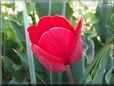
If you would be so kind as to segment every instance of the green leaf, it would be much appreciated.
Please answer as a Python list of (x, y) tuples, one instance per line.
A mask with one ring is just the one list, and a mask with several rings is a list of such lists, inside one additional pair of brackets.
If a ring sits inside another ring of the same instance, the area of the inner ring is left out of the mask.
[(12, 30), (14, 31), (15, 35), (17, 40), (21, 41), (25, 41), (25, 37), (24, 26), (20, 24), (20, 23), (13, 19), (9, 19), (9, 20), (11, 23)]
[[(37, 1), (36, 3), (35, 1), (35, 6), (38, 16), (41, 17), (47, 15), (48, 15), (49, 2), (42, 3), (44, 2), (41, 3)], [(48, 0), (48, 1), (49, 1), (50, 0)]]
[(10, 30), (6, 32), (7, 36), (7, 39), (13, 39), (11, 40), (15, 39), (15, 35), (12, 30)]
[(105, 51), (102, 57), (104, 57), (100, 60), (99, 67), (96, 72), (96, 74), (93, 79), (92, 84), (102, 84), (103, 77), (105, 69), (105, 67), (107, 64), (111, 50), (111, 47), (107, 47), (107, 49), (105, 49)]
[[(113, 25), (112, 24), (114, 20), (111, 19), (113, 18), (111, 18), (113, 14), (114, 10), (114, 6), (113, 8), (114, 5), (112, 6), (110, 1), (109, 0), (107, 1), (104, 0), (100, 2), (99, 3), (97, 6), (96, 12), (96, 16), (99, 20), (99, 22), (95, 23), (95, 28), (98, 33), (98, 35), (99, 35), (102, 42), (105, 43), (107, 39), (108, 39), (112, 36), (109, 31), (108, 29), (110, 28), (108, 28), (104, 25), (109, 25), (113, 31)], [(109, 5), (110, 3), (110, 6), (103, 6), (105, 5)]]
[(95, 34), (97, 33), (88, 31), (83, 33), (84, 43), (86, 43), (86, 47), (85, 52), (87, 56), (87, 57), (86, 60), (87, 58), (87, 63), (90, 64), (94, 58), (94, 46), (95, 48), (94, 43), (92, 39), (97, 35)]
[(22, 52), (18, 50), (18, 51), (14, 49), (13, 50), (20, 58), (22, 64), (26, 72), (28, 73), (29, 68), (28, 65), (26, 57)]
[[(108, 63), (105, 68), (107, 72), (112, 68), (113, 66), (114, 67), (113, 65), (114, 61), (114, 59), (112, 55), (110, 53), (110, 59), (109, 57)], [(112, 49), (111, 48), (111, 50), (112, 50)]]
[[(4, 35), (3, 47), (4, 49), (5, 56), (11, 58), (14, 62), (18, 63), (20, 62), (17, 60), (20, 60), (16, 58), (17, 56), (12, 49), (16, 49), (19, 48), (18, 44), (12, 39), (8, 39), (8, 41)], [(14, 58), (14, 56), (15, 56), (15, 57)]]
[(111, 79), (113, 67), (107, 72), (107, 73), (105, 77), (106, 83), (109, 84), (111, 83)]
[(11, 19), (13, 19), (22, 27), (24, 28), (23, 21), (22, 22), (23, 18), (23, 12), (21, 11), (22, 12), (17, 12), (19, 13), (15, 16), (13, 16), (15, 17)]
[(9, 3), (11, 4), (7, 3), (2, 3), (2, 6), (4, 6), (8, 8), (12, 8), (12, 10), (15, 10), (15, 3)]
[(106, 49), (110, 46), (108, 45), (114, 41), (113, 37), (112, 39), (108, 40), (105, 44), (100, 50), (99, 52), (95, 57), (95, 58), (91, 64), (92, 65), (88, 65), (90, 66), (86, 69), (86, 71), (81, 78), (79, 82), (79, 84), (83, 84), (88, 76), (91, 72), (96, 64), (96, 62), (97, 62), (99, 58), (103, 58), (103, 56), (105, 53), (105, 49)]
[[(6, 57), (3, 58), (4, 67), (6, 67), (8, 71), (17, 81), (22, 82), (23, 81), (25, 77), (25, 73), (22, 71), (21, 66), (16, 64), (10, 59)], [(20, 75), (21, 75), (21, 76), (20, 77)]]
[(67, 19), (71, 22), (72, 25), (73, 23), (73, 26), (76, 26), (76, 22), (73, 22), (77, 19), (73, 16), (74, 11), (72, 7), (71, 6), (70, 2), (68, 1), (66, 4), (66, 14), (65, 15)]
[(109, 33), (113, 35), (114, 33), (114, 29), (111, 28), (111, 26), (107, 25), (104, 26), (108, 29), (106, 30), (108, 30), (111, 32)]
[(51, 15), (56, 15), (56, 14), (60, 15), (62, 11), (62, 7), (63, 3), (62, 2), (60, 3), (54, 3), (53, 0), (52, 1), (52, 6), (51, 11)]
[(24, 84), (25, 85), (26, 83), (26, 86), (28, 82), (22, 81), (24, 82), (20, 82), (16, 80), (15, 79), (14, 77), (13, 79), (11, 79), (8, 83), (8, 85), (16, 85), (14, 84), (23, 85)]
[[(42, 1), (37, 1), (35, 2), (35, 6), (37, 13), (39, 17), (45, 16), (49, 14), (48, 11), (49, 13), (49, 4), (50, 0), (46, 0), (48, 1), (44, 1), (40, 2)], [(49, 15), (53, 15), (58, 14), (60, 15), (62, 11), (62, 1), (58, 2), (56, 2), (52, 0), (51, 1), (51, 10), (50, 8), (51, 12), (50, 11), (51, 14)]]
[[(114, 73), (112, 73), (111, 78), (111, 84), (114, 85)], [(114, 67), (113, 70), (114, 72)]]
[(73, 16), (72, 15), (74, 12), (72, 8), (73, 7), (71, 7), (69, 2), (67, 2), (66, 5), (66, 18), (69, 19)]
[[(83, 61), (84, 60), (80, 59), (81, 60), (76, 63), (71, 65), (71, 69), (73, 77), (76, 83), (78, 83), (84, 72), (83, 68), (84, 64), (83, 66)], [(82, 56), (82, 58), (83, 58), (83, 57)]]
[(99, 39), (98, 41), (98, 38), (99, 36), (95, 37), (93, 39), (95, 46), (94, 54), (96, 55), (98, 52), (103, 46), (103, 45)]
[(92, 80), (92, 78), (90, 74), (89, 74), (85, 82), (85, 84), (91, 84)]
[(92, 25), (95, 21), (95, 15), (91, 12), (87, 12), (84, 17), (84, 18), (86, 21), (86, 23), (92, 23)]
[(46, 73), (46, 69), (44, 67), (38, 60), (35, 56), (34, 58), (34, 62), (35, 70), (38, 72), (46, 74), (44, 73)]
[[(106, 76), (110, 69), (113, 68), (114, 59), (113, 56), (110, 54), (110, 57), (105, 68), (106, 69), (105, 75), (104, 76), (103, 84), (108, 84), (106, 80), (107, 77)], [(111, 83), (111, 79), (110, 79), (110, 83)], [(110, 78), (112, 78), (110, 77)]]

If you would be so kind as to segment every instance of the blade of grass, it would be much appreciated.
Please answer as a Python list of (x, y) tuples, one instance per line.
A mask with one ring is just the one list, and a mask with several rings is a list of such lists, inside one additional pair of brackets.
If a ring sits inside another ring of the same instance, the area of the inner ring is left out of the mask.
[(27, 29), (29, 25), (29, 21), (27, 17), (28, 16), (27, 13), (25, 1), (23, 0), (22, 3), (23, 9), (24, 23), (25, 28), (26, 42), (27, 49), (28, 61), (30, 74), (31, 84), (36, 84), (36, 78), (35, 73), (34, 62), (33, 55), (30, 49), (30, 43), (27, 31)]

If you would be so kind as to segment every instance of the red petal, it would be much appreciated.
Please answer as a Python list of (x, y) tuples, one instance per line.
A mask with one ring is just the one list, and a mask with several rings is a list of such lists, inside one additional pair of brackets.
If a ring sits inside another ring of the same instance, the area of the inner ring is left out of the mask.
[(42, 31), (42, 33), (48, 30), (53, 27), (62, 27), (67, 29), (74, 33), (75, 33), (74, 29), (72, 25), (70, 23), (64, 16), (59, 16), (58, 15), (54, 16), (50, 17), (52, 16), (46, 16), (42, 17), (39, 21), (38, 26)]
[(73, 63), (78, 61), (81, 57), (83, 50), (83, 42), (81, 37), (81, 33), (82, 23), (83, 25), (82, 17), (78, 23), (77, 27), (76, 28), (76, 32), (75, 39), (71, 47), (71, 54), (70, 63)]
[(41, 33), (37, 26), (30, 26), (29, 28), (28, 26), (29, 35), (30, 39), (33, 44), (38, 44), (38, 43), (40, 36), (39, 34)]
[(78, 61), (79, 60), (80, 60), (83, 50), (83, 42), (81, 36), (81, 34), (76, 41), (75, 43), (75, 47), (73, 49), (71, 53), (70, 64), (72, 64)]
[(43, 29), (47, 30), (53, 27), (63, 27), (67, 29), (72, 31), (73, 33), (74, 31), (74, 29), (68, 20), (63, 16), (59, 16), (55, 15), (57, 16), (51, 16), (53, 17), (47, 16), (45, 16), (41, 18), (38, 24), (38, 26), (42, 28)]
[(63, 59), (65, 64), (68, 64), (69, 62), (70, 57), (69, 59), (69, 53), (70, 51), (69, 50), (74, 40), (74, 35), (68, 30), (64, 28), (60, 27), (54, 27), (52, 28), (48, 31), (44, 33), (43, 34), (39, 41), (39, 44), (38, 44), (40, 48), (41, 48), (47, 52), (55, 56), (60, 57)]
[(31, 47), (32, 50), (34, 54), (37, 58), (44, 66), (44, 67), (53, 72), (62, 72), (66, 69), (62, 59), (59, 58), (61, 57), (58, 57), (51, 55), (50, 54), (46, 52), (42, 49), (36, 45), (34, 43)]
[(55, 27), (62, 27), (67, 29), (71, 31), (71, 33), (72, 31), (75, 36), (75, 32), (74, 29), (70, 23), (69, 21), (68, 23), (68, 21), (65, 17), (61, 16), (56, 16), (58, 15), (54, 16), (50, 17), (52, 16), (45, 16), (41, 18), (40, 19), (37, 26), (32, 26), (28, 28), (30, 39), (32, 43), (37, 44), (41, 36), (44, 32), (49, 30), (50, 28)]
[(80, 34), (83, 23), (83, 22), (82, 18), (81, 18), (78, 23), (76, 29), (76, 35), (78, 36)]

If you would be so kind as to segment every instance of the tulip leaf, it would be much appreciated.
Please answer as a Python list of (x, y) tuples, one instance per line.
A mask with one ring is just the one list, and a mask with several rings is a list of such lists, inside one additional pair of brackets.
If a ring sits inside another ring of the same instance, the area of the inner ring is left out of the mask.
[(83, 67), (83, 60), (81, 58), (80, 61), (76, 62), (76, 63), (71, 65), (71, 69), (74, 79), (76, 82), (77, 83), (78, 83), (80, 79), (84, 72)]
[(34, 58), (34, 62), (35, 66), (34, 64), (35, 68), (35, 69), (37, 72), (44, 73), (46, 72), (46, 70), (43, 66), (38, 60), (35, 56)]
[[(12, 39), (10, 40), (15, 39), (15, 35), (12, 30), (10, 30), (6, 32), (7, 35), (7, 39)], [(12, 35), (11, 36), (11, 34), (12, 34)]]
[(25, 39), (24, 26), (20, 24), (20, 23), (13, 19), (9, 19), (9, 20), (11, 23), (12, 30), (14, 31), (15, 35), (17, 40), (22, 41), (26, 40)]
[(67, 3), (66, 4), (66, 18), (70, 19), (71, 18), (74, 11), (73, 10), (71, 7), (69, 2)]
[(37, 2), (35, 2), (35, 6), (38, 16), (41, 17), (47, 15), (48, 15), (48, 11), (49, 5), (48, 7), (49, 3), (47, 2), (45, 3), (41, 2), (43, 3)]
[(13, 79), (11, 79), (8, 83), (8, 85), (14, 85), (16, 84), (21, 85), (26, 84), (28, 83), (24, 81), (22, 82), (17, 81), (14, 77)]
[(102, 84), (103, 77), (105, 69), (105, 67), (107, 64), (111, 50), (110, 46), (109, 48), (105, 49), (105, 54), (104, 52), (103, 58), (101, 58), (99, 65), (99, 67), (96, 72), (96, 74), (93, 79), (92, 84)]
[(19, 57), (24, 68), (27, 73), (29, 70), (29, 69), (26, 56), (20, 51), (19, 50), (17, 51), (18, 50), (13, 50)]
[(94, 58), (94, 46), (95, 48), (94, 44), (95, 45), (93, 40), (91, 39), (96, 36), (96, 33), (95, 32), (91, 32), (90, 31), (82, 33), (84, 34), (84, 43), (86, 43), (86, 45), (87, 45), (85, 50), (87, 57), (87, 63), (90, 64)]
[(92, 80), (92, 78), (90, 74), (89, 74), (85, 82), (85, 84), (91, 84)]
[[(111, 80), (110, 82), (112, 82), (110, 83), (114, 85), (114, 73), (112, 73)], [(113, 70), (114, 72), (114, 69)]]
[(93, 69), (94, 68), (96, 64), (99, 59), (99, 58), (103, 58), (105, 53), (105, 50), (108, 48), (110, 43), (112, 43), (114, 39), (112, 38), (106, 42), (104, 46), (100, 49), (98, 53), (95, 57), (95, 58), (92, 62), (90, 66), (89, 64), (89, 66), (86, 70), (86, 71), (81, 78), (79, 82), (79, 84), (83, 84), (85, 81), (87, 77)]
[[(25, 74), (22, 70), (20, 65), (15, 64), (12, 60), (6, 57), (3, 58), (4, 67), (6, 67), (8, 71), (17, 81), (22, 82), (24, 80)], [(21, 76), (20, 77), (20, 75), (21, 75)]]
[[(28, 62), (26, 56), (27, 55), (25, 55), (19, 50), (14, 50), (14, 51), (20, 58), (22, 64), (27, 74), (29, 71), (29, 67)], [(34, 56), (34, 60), (35, 68), (36, 72), (38, 72), (38, 73), (42, 73), (44, 76), (45, 74), (45, 69), (44, 68), (36, 58)], [(36, 74), (38, 76), (38, 80), (40, 80), (44, 83), (45, 83), (41, 77), (41, 74), (39, 76), (37, 73)], [(14, 83), (16, 82), (12, 82), (16, 80), (14, 80), (10, 82), (12, 83), (10, 84)], [(38, 85), (40, 83), (39, 81)]]
[(113, 76), (112, 72), (114, 67), (113, 63), (114, 65), (114, 59), (112, 55), (110, 55), (110, 57), (108, 61), (108, 63), (105, 68), (106, 69), (106, 73), (104, 78), (106, 79), (104, 80), (106, 84), (108, 84), (112, 83), (111, 80), (111, 76)]
[(98, 36), (94, 37), (93, 39), (95, 46), (94, 54), (96, 55), (101, 48), (103, 47), (103, 43), (101, 43), (101, 42), (98, 38), (100, 37)]
[[(96, 23), (95, 24), (95, 28), (98, 33), (98, 35), (99, 35), (102, 42), (105, 43), (106, 40), (112, 36), (108, 30), (109, 28), (108, 28), (104, 25), (109, 25), (111, 28), (110, 29), (114, 30), (113, 29), (113, 23), (114, 21), (112, 16), (114, 11), (114, 7), (113, 2), (112, 4), (109, 0), (109, 2), (105, 0), (104, 0), (100, 2), (99, 3), (97, 6), (96, 13), (96, 17), (100, 20)], [(103, 6), (105, 5), (110, 5), (108, 6)]]
[(113, 67), (107, 72), (107, 73), (105, 77), (106, 83), (109, 84), (111, 83), (111, 78)]
[(110, 53), (110, 59), (109, 57), (108, 63), (105, 68), (107, 72), (113, 67), (114, 67), (113, 62), (114, 64), (114, 59), (112, 55)]
[(51, 8), (50, 10), (49, 8), (50, 0), (46, 0), (48, 1), (35, 1), (35, 6), (38, 16), (40, 17), (48, 15), (49, 10), (51, 11), (51, 12), (50, 16), (51, 15), (59, 14), (60, 15), (62, 11), (62, 1), (59, 1), (59, 2), (51, 0)]

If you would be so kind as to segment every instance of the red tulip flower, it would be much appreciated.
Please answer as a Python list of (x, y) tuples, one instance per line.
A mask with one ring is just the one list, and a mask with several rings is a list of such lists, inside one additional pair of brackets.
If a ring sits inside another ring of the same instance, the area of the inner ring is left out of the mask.
[(45, 16), (41, 18), (40, 19), (37, 25), (30, 26), (28, 29), (29, 35), (31, 42), (31, 48), (33, 53), (36, 57), (41, 63), (45, 68), (53, 72), (61, 72), (66, 70), (66, 65), (72, 64), (78, 61), (81, 57), (83, 49), (83, 42), (81, 37), (82, 19), (82, 17), (80, 20), (76, 28), (74, 28), (66, 18), (62, 16), (57, 15), (55, 16)]

